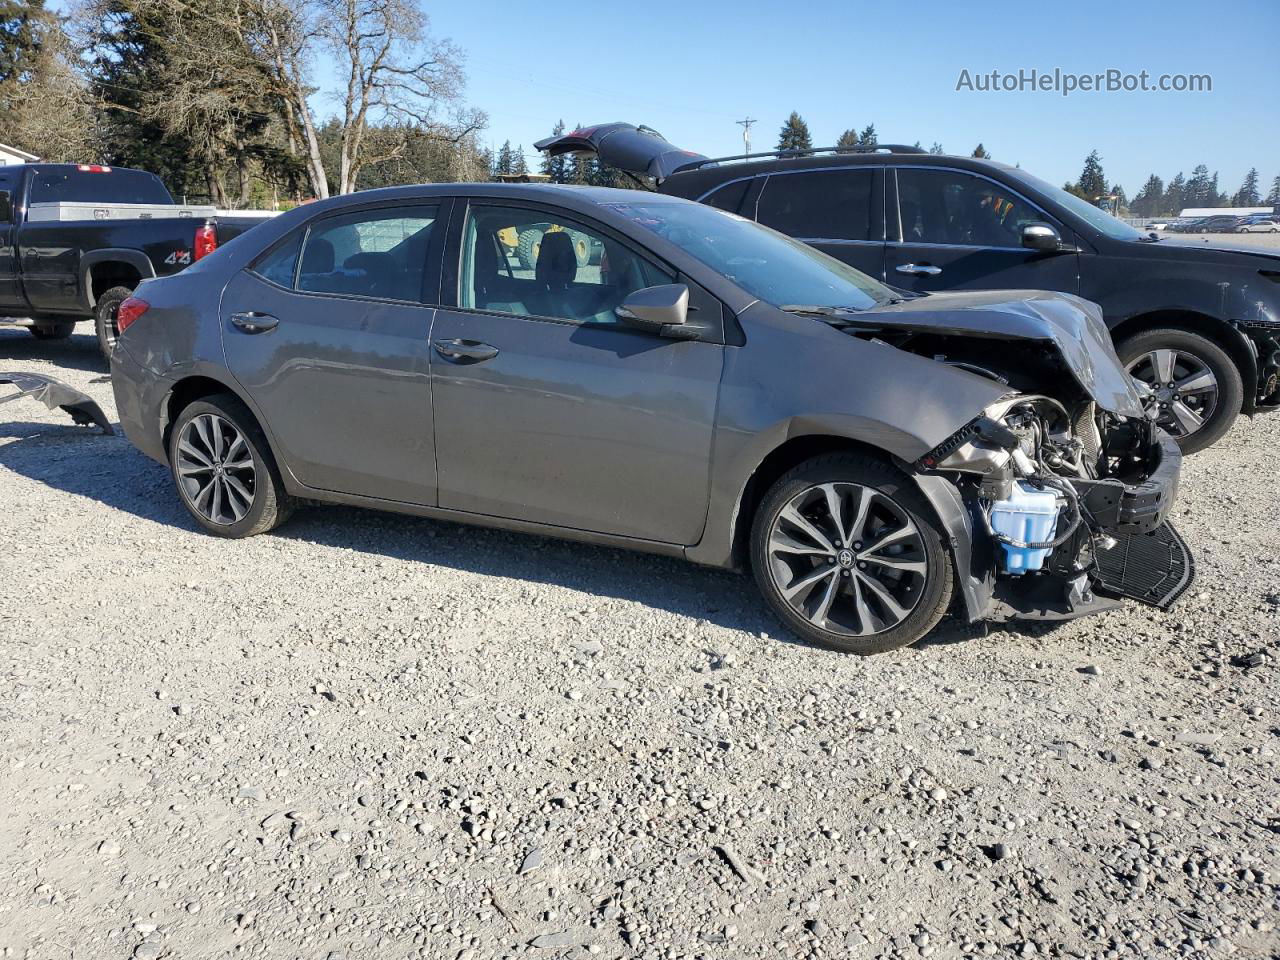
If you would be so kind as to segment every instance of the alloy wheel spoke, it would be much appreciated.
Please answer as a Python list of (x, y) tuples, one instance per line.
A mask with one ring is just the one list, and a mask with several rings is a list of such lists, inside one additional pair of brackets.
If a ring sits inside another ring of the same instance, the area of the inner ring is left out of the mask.
[(855, 571), (855, 576), (867, 587), (894, 618), (895, 625), (908, 615), (909, 611), (898, 602), (884, 585), (874, 578), (860, 571)]
[(253, 502), (253, 496), (240, 480), (229, 474), (224, 474), (223, 478), (226, 491), (228, 495), (227, 500), (237, 521), (243, 517)]
[(212, 468), (212, 461), (203, 452), (198, 450), (188, 439), (184, 438), (179, 441), (179, 453), (192, 460), (201, 467)]
[(1175, 400), (1171, 405), (1170, 409), (1179, 427), (1188, 433), (1193, 432), (1203, 426), (1203, 418), (1181, 400)]
[(809, 618), (814, 624), (820, 627), (826, 627), (827, 618), (839, 588), (841, 578), (839, 574), (833, 570), (819, 603)]
[(212, 498), (214, 489), (216, 485), (216, 478), (211, 478), (209, 481), (199, 488), (196, 494), (192, 499), (193, 503), (200, 512), (207, 517), (210, 515), (209, 503)]
[(873, 616), (862, 589), (860, 577), (850, 577), (850, 590), (854, 599), (854, 604), (858, 617), (859, 628), (855, 633), (860, 636), (868, 635), (876, 632), (873, 622)]
[(782, 589), (783, 595), (789, 600), (795, 600), (800, 597), (802, 591), (807, 591), (827, 577), (834, 577), (838, 575), (837, 566), (825, 566), (816, 569), (811, 572), (801, 576)]
[(886, 556), (869, 556), (861, 558), (866, 562), (910, 573), (925, 575), (927, 568), (927, 563), (922, 560), (915, 560), (904, 557)]
[(770, 551), (774, 553), (797, 555), (830, 556), (831, 551), (824, 547), (803, 542), (779, 530), (775, 530), (769, 541)]
[(907, 524), (884, 535), (874, 543), (867, 546), (857, 554), (859, 559), (869, 560), (875, 559), (872, 555), (886, 547), (916, 535), (916, 531), (913, 525)]
[(841, 495), (833, 482), (820, 486), (825, 498), (827, 508), (837, 533), (837, 546), (847, 546), (850, 541), (851, 532), (846, 529), (843, 516), (844, 512)]
[(209, 461), (212, 462), (217, 459), (214, 443), (211, 433), (210, 417), (205, 416), (198, 416), (191, 423)]
[(1186, 377), (1175, 384), (1175, 389), (1181, 393), (1197, 393), (1217, 388), (1217, 380), (1209, 370), (1203, 370)]
[(1173, 382), (1173, 377), (1177, 356), (1177, 351), (1170, 349), (1161, 349), (1150, 352), (1149, 357), (1155, 377), (1160, 384), (1165, 384)]
[(834, 554), (837, 549), (831, 542), (829, 538), (800, 513), (793, 505), (789, 504), (781, 513), (780, 517), (799, 529), (819, 544), (824, 547), (828, 554)]

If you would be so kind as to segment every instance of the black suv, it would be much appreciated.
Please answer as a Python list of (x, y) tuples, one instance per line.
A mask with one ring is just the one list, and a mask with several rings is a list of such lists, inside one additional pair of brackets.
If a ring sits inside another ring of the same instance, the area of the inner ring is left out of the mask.
[(693, 199), (757, 221), (806, 242), (876, 278), (915, 293), (975, 289), (1045, 289), (1075, 294), (1100, 304), (1125, 368), (1149, 387), (1148, 401), (1158, 407), (1161, 423), (1190, 454), (1210, 446), (1228, 430), (1238, 414), (1280, 409), (1280, 253), (1184, 242), (1136, 230), (1090, 204), (1018, 168), (987, 160), (932, 154), (907, 146), (882, 146), (871, 152), (829, 148), (800, 155), (777, 153), (713, 159), (676, 148), (650, 128), (614, 123), (580, 129), (539, 142), (537, 148), (552, 153), (595, 154), (612, 167), (649, 178), (660, 192)]

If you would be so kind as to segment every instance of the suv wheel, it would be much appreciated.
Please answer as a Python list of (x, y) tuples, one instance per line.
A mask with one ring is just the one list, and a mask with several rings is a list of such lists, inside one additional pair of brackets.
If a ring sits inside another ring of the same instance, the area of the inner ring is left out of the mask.
[(117, 286), (106, 290), (97, 300), (94, 314), (96, 334), (102, 354), (108, 361), (119, 335), (117, 320), (119, 306), (132, 295), (133, 291), (129, 287)]
[(806, 641), (865, 656), (916, 643), (936, 625), (947, 610), (953, 590), (953, 571), (930, 508), (908, 477), (891, 466), (853, 454), (834, 454), (807, 461), (781, 477), (765, 496), (756, 513), (751, 536), (751, 560), (755, 579), (767, 602), (784, 623)]
[(171, 431), (169, 456), (172, 475), (183, 503), (204, 530), (223, 537), (242, 538), (265, 532), (285, 521), (292, 512), (295, 502), (286, 492), (264, 436), (247, 407), (232, 395), (216, 395), (189, 404), (179, 415)]
[(1159, 424), (1177, 440), (1184, 453), (1192, 454), (1211, 446), (1228, 431), (1242, 408), (1243, 388), (1241, 376), (1234, 362), (1220, 346), (1202, 335), (1178, 329), (1158, 329), (1137, 334), (1116, 345), (1117, 353), (1128, 372), (1148, 387), (1156, 404)]

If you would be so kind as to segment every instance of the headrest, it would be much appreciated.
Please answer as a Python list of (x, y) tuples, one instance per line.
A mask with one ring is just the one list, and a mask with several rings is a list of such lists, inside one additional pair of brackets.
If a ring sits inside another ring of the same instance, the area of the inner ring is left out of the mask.
[(549, 286), (560, 286), (575, 282), (577, 270), (577, 264), (572, 237), (566, 232), (548, 232), (543, 235), (536, 264), (535, 275), (539, 282)]

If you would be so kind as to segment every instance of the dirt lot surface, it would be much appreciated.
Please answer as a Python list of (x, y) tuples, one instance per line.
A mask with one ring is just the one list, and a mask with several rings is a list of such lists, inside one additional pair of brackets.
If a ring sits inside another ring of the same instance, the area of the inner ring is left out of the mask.
[[(119, 437), (97, 436), (26, 400), (0, 407), (0, 806), (0, 956), (40, 958), (232, 958), (749, 957), (1275, 957), (1280, 950), (1280, 489), (1280, 417), (1241, 423), (1217, 448), (1187, 462), (1177, 522), (1199, 558), (1199, 582), (1171, 614), (1135, 608), (1047, 631), (941, 635), (901, 653), (860, 660), (792, 643), (768, 615), (748, 579), (661, 559), (356, 510), (306, 508), (276, 534), (233, 543), (200, 534), (181, 507), (166, 472)], [(110, 389), (87, 332), (55, 345), (0, 330), (0, 368), (51, 372), (90, 392), (114, 418)]]

